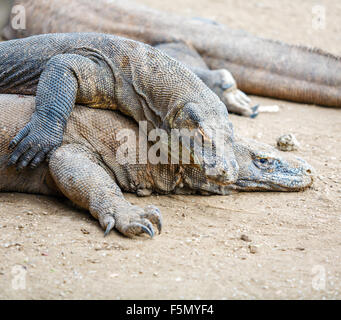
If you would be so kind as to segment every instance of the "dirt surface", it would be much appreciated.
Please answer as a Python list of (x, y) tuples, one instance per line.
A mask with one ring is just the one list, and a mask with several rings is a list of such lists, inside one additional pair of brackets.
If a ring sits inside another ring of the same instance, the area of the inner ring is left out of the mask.
[[(146, 237), (127, 239), (114, 232), (105, 238), (97, 222), (86, 213), (77, 210), (53, 198), (21, 194), (0, 194), (0, 298), (37, 299), (235, 299), (255, 298), (276, 299), (341, 299), (341, 187), (340, 183), (341, 171), (341, 111), (262, 98), (253, 97), (256, 102), (280, 105), (281, 109), (278, 114), (262, 114), (255, 120), (230, 115), (237, 133), (272, 144), (284, 133), (294, 133), (301, 144), (301, 149), (295, 153), (309, 161), (316, 168), (317, 176), (313, 188), (301, 193), (240, 193), (227, 196), (153, 196), (149, 198), (138, 198), (134, 195), (126, 195), (131, 202), (142, 206), (151, 203), (160, 207), (164, 218), (164, 232), (152, 240)], [(315, 0), (300, 1), (300, 5), (290, 0), (243, 1), (229, 0), (212, 1), (196, 0), (175, 0), (169, 1), (143, 0), (139, 1), (156, 8), (195, 17), (202, 16), (266, 37), (293, 43), (317, 46), (336, 54), (341, 54), (340, 28), (341, 4), (339, 0), (324, 1), (326, 12), (326, 25), (324, 30), (313, 30), (312, 25), (312, 7), (319, 2)]]

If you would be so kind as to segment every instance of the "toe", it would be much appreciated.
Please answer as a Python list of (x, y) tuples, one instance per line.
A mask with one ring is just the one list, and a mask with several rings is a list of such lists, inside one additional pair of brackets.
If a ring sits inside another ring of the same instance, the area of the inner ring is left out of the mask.
[(243, 92), (239, 90), (238, 89), (239, 94), (242, 98), (247, 104), (251, 103), (251, 99)]
[(162, 227), (162, 216), (160, 211), (156, 206), (152, 205), (149, 205), (144, 208), (144, 214), (142, 214), (142, 217), (148, 219), (152, 224), (156, 225), (159, 232), (160, 233), (161, 233)]
[(103, 229), (105, 230), (104, 235), (105, 236), (107, 236), (110, 232), (115, 226), (116, 222), (112, 214), (109, 213), (102, 216), (99, 216), (99, 222)]
[(113, 220), (111, 221), (107, 224), (107, 225), (104, 235), (105, 236), (107, 236), (114, 227), (115, 225), (115, 221)]
[(121, 231), (123, 234), (129, 237), (131, 237), (143, 234), (144, 233), (148, 234), (152, 239), (154, 235), (154, 232), (151, 226), (152, 225), (149, 225), (147, 226), (141, 223), (136, 222), (129, 225), (125, 227)]

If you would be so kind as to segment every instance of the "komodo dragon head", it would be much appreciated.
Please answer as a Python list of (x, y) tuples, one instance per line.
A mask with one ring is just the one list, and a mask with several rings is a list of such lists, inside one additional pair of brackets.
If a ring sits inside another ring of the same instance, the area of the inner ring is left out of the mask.
[(188, 149), (193, 156), (192, 161), (195, 161), (200, 167), (201, 173), (211, 180), (226, 185), (236, 182), (238, 175), (238, 164), (233, 150), (234, 138), (233, 126), (229, 119), (226, 108), (216, 95), (208, 95), (200, 101), (188, 103), (182, 108), (178, 109), (174, 115), (171, 115), (170, 127), (173, 129), (181, 129), (180, 134), (182, 137), (188, 135), (194, 137), (193, 143), (203, 146), (208, 143), (208, 148), (204, 148), (205, 152), (196, 152), (193, 145)]
[(313, 175), (314, 169), (304, 160), (291, 154), (281, 152), (269, 145), (249, 139), (243, 139), (238, 137), (235, 141), (234, 148), (235, 156), (239, 166), (238, 177), (237, 181), (231, 185), (226, 185), (220, 184), (206, 176), (201, 172), (199, 168), (188, 166), (184, 167), (183, 183), (176, 191), (179, 193), (187, 193), (191, 190), (196, 190), (200, 193), (205, 194), (216, 194), (227, 195), (231, 190), (248, 191), (300, 191), (310, 186), (313, 182)]

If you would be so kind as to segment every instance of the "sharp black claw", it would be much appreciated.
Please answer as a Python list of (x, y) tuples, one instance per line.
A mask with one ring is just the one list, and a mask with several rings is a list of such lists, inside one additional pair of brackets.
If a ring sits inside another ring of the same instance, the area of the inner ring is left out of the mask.
[(251, 108), (252, 112), (252, 113), (250, 117), (250, 118), (254, 118), (258, 116), (259, 113), (258, 112), (259, 104), (255, 105), (255, 106)]
[(255, 105), (255, 106), (251, 108), (253, 112), (257, 112), (258, 108), (259, 108), (259, 104)]
[(160, 220), (158, 220), (157, 226), (159, 234), (161, 234), (162, 228), (162, 221)]
[(107, 236), (114, 227), (115, 223), (116, 222), (113, 221), (109, 222), (106, 228), (106, 230), (104, 234), (104, 236)]
[(143, 225), (140, 225), (140, 226), (143, 231), (144, 232), (148, 234), (152, 239), (154, 235), (154, 231), (147, 227)]

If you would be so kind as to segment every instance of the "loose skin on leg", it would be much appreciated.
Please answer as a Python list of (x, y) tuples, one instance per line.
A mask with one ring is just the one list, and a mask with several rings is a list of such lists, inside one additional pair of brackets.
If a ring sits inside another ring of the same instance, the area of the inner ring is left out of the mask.
[(81, 207), (90, 211), (91, 215), (98, 220), (104, 230), (106, 235), (114, 228), (129, 237), (146, 233), (153, 238), (154, 232), (152, 223), (156, 224), (160, 233), (162, 225), (161, 215), (156, 207), (148, 205), (145, 209), (132, 205), (124, 199), (123, 195), (119, 187), (116, 183), (112, 172), (108, 169), (100, 165), (100, 160), (98, 156), (83, 146), (78, 144), (69, 144), (61, 147), (56, 150), (51, 157), (49, 164), (50, 172), (56, 184), (65, 196)]

